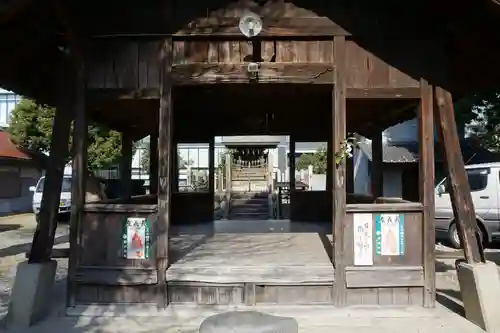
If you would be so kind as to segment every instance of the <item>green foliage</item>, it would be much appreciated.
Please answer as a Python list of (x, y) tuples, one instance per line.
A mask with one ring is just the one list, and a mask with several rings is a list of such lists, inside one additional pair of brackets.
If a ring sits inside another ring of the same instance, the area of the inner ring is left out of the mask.
[(325, 174), (327, 169), (327, 152), (326, 148), (322, 147), (312, 154), (310, 153), (305, 153), (300, 156), (296, 163), (296, 170), (307, 170), (310, 164), (313, 166), (313, 173), (318, 174)]
[(500, 94), (498, 89), (491, 89), (493, 90), (484, 91), (467, 96), (455, 102), (455, 111), (457, 124), (467, 124), (472, 133), (470, 134), (484, 147), (493, 151), (500, 152)]
[[(28, 99), (22, 99), (12, 112), (8, 131), (13, 141), (19, 146), (24, 148), (41, 152), (49, 152), (52, 135), (52, 130), (55, 113), (55, 108), (45, 105), (40, 105), (33, 101)], [(116, 165), (121, 157), (121, 137), (120, 133), (106, 128), (100, 124), (90, 123), (88, 130), (88, 166), (89, 170), (93, 170), (111, 167)], [(70, 152), (71, 141), (67, 151)], [(68, 161), (71, 159), (70, 154), (68, 154)]]
[[(150, 152), (149, 148), (147, 148), (143, 150), (141, 158), (141, 166), (143, 170), (149, 170), (150, 158)], [(179, 151), (178, 149), (177, 153), (179, 164), (179, 169), (183, 169), (192, 164), (194, 162), (192, 161), (185, 161), (181, 156)]]

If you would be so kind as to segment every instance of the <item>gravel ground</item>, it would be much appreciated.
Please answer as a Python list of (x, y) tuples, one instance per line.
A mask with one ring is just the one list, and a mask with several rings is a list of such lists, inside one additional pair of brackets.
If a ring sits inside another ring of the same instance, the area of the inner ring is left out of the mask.
[[(0, 218), (0, 316), (6, 312), (17, 265), (20, 262), (26, 260), (25, 254), (30, 248), (36, 226), (35, 220), (33, 214), (19, 215)], [(58, 262), (54, 300), (64, 300), (65, 279), (67, 272), (67, 259), (60, 259)], [(69, 229), (67, 223), (63, 223), (58, 228), (56, 232), (56, 247), (68, 247), (68, 233)]]

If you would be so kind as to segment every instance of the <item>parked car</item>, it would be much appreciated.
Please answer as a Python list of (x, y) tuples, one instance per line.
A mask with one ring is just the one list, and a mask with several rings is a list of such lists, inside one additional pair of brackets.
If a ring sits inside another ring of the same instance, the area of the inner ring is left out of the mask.
[[(478, 233), (481, 237), (481, 241), (485, 244), (496, 241), (500, 238), (500, 163), (486, 163), (488, 164), (467, 165), (466, 170), (472, 198), (475, 210), (478, 227)], [(435, 218), (436, 234), (437, 238), (447, 240), (453, 247), (457, 248), (461, 247), (450, 199), (447, 177), (445, 178), (436, 186), (435, 193)]]
[[(71, 176), (67, 176), (65, 175), (63, 179), (61, 190), (59, 209), (59, 214), (61, 217), (65, 217), (69, 216), (71, 208)], [(36, 186), (30, 187), (30, 191), (33, 192), (33, 198), (32, 203), (33, 211), (35, 215), (36, 221), (39, 222), (39, 216), (43, 190), (45, 182), (45, 176), (42, 176), (39, 180)]]

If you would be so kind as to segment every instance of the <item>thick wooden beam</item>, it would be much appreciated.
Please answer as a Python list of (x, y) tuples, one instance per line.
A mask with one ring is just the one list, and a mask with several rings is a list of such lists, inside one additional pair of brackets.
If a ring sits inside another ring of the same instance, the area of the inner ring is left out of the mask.
[(371, 146), (372, 150), (371, 175), (371, 179), (372, 195), (375, 197), (383, 197), (383, 161), (383, 136), (381, 131), (378, 131), (372, 138)]
[[(334, 304), (337, 306), (346, 306), (346, 262), (347, 256), (344, 250), (344, 225), (346, 218), (346, 164), (344, 159), (340, 164), (334, 166), (333, 188), (333, 259), (335, 268), (334, 287)], [(346, 85), (345, 81), (347, 72), (346, 59), (346, 48), (345, 37), (341, 36), (333, 38), (333, 46), (334, 58), (337, 65), (335, 73), (335, 80), (336, 84), (333, 87), (332, 96), (333, 130), (332, 135), (333, 149), (332, 153), (340, 151), (342, 143), (346, 138)], [(335, 162), (335, 155), (333, 159)]]
[[(279, 18), (262, 16), (263, 28), (258, 37), (331, 37), (338, 35), (350, 35), (346, 30), (333, 22), (327, 17), (283, 17)], [(186, 27), (181, 29), (174, 34), (174, 38), (199, 37), (232, 37), (241, 39), (242, 35), (239, 29), (239, 17), (230, 18), (212, 17), (208, 17), (199, 19), (190, 23)]]
[(88, 143), (88, 120), (86, 111), (85, 90), (85, 67), (83, 62), (78, 64), (76, 69), (75, 96), (74, 105), (75, 119), (73, 128), (72, 167), (72, 197), (70, 227), (70, 252), (68, 270), (68, 275), (67, 306), (73, 306), (76, 304), (75, 293), (76, 287), (75, 278), (81, 251), (80, 228), (82, 223), (86, 196), (86, 182), (88, 171), (87, 163), (88, 155), (87, 151)]
[(58, 213), (60, 201), (60, 195), (64, 172), (65, 163), (69, 153), (69, 138), (72, 119), (74, 114), (72, 109), (71, 100), (72, 95), (68, 88), (68, 81), (71, 77), (68, 72), (68, 67), (62, 64), (58, 79), (61, 94), (58, 97), (58, 103), (53, 124), (53, 130), (49, 156), (50, 162), (47, 166), (40, 211), (40, 220), (35, 232), (29, 258), (29, 263), (37, 263), (49, 261), (54, 242), (55, 232), (57, 227)]
[(441, 146), (445, 156), (448, 174), (448, 179), (450, 186), (450, 197), (454, 214), (454, 219), (464, 251), (465, 258), (469, 264), (484, 261), (484, 254), (481, 242), (476, 235), (478, 229), (475, 212), (471, 196), (470, 188), (464, 166), (456, 125), (452, 96), (450, 92), (440, 87), (436, 87), (435, 92), (437, 107), (436, 113), (437, 125)]
[(388, 88), (347, 88), (346, 96), (350, 99), (416, 99), (420, 98), (420, 87), (391, 88), (387, 87)]
[(123, 132), (121, 138), (121, 150), (120, 171), (121, 193), (121, 197), (124, 199), (130, 198), (132, 195), (132, 169), (133, 147), (133, 140), (129, 132)]
[(423, 218), (423, 252), (424, 274), (424, 307), (434, 307), (436, 298), (435, 271), (435, 231), (434, 216), (435, 212), (434, 197), (435, 174), (434, 169), (434, 118), (433, 108), (434, 104), (432, 87), (426, 80), (421, 79), (421, 96), (418, 116), (419, 122), (419, 185), (420, 201), (424, 207)]
[(257, 80), (251, 80), (248, 73), (248, 64), (229, 64), (207, 63), (174, 65), (172, 69), (172, 79), (175, 85), (226, 84), (248, 83), (252, 82), (259, 83), (288, 83), (311, 84), (330, 84), (334, 83), (334, 75), (333, 64), (323, 63), (261, 63)]
[(0, 11), (0, 23), (5, 24), (14, 19), (25, 10), (33, 3), (33, 0), (17, 0), (15, 1), (11, 1), (12, 5), (3, 5)]
[(159, 164), (158, 213), (158, 217), (156, 225), (156, 262), (158, 273), (158, 308), (166, 308), (168, 303), (166, 277), (166, 271), (168, 267), (169, 241), (169, 230), (171, 214), (171, 189), (173, 129), (172, 88), (171, 71), (173, 51), (173, 44), (171, 38), (167, 38), (161, 50), (161, 56), (160, 79), (161, 91), (159, 115), (159, 144), (158, 142)]

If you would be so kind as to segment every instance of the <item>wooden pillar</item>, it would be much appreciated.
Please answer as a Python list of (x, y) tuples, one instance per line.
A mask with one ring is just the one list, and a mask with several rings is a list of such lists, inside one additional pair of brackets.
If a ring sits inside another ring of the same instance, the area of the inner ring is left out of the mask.
[[(327, 143), (327, 164), (326, 185), (326, 189), (329, 193), (333, 193), (333, 176), (335, 165), (335, 158), (333, 152), (333, 144), (331, 138)], [(331, 133), (334, 133), (332, 129)]]
[(29, 263), (39, 263), (49, 261), (54, 241), (55, 232), (57, 227), (57, 223), (61, 188), (63, 179), (65, 163), (69, 153), (68, 149), (71, 124), (74, 115), (72, 107), (72, 91), (68, 91), (68, 81), (74, 77), (68, 74), (68, 66), (62, 65), (59, 73), (58, 82), (60, 88), (59, 92), (55, 117), (53, 123), (53, 130), (50, 150), (49, 163), (47, 163), (45, 185), (43, 190), (40, 213), (40, 220), (34, 235), (32, 246), (29, 257)]
[[(171, 152), (172, 156), (172, 167), (171, 182), (172, 190), (171, 188), (172, 193), (175, 193), (179, 191), (179, 157), (177, 147), (177, 143), (173, 137)], [(174, 126), (174, 124), (171, 125)]]
[(173, 115), (172, 102), (172, 82), (171, 77), (172, 55), (172, 38), (166, 38), (162, 47), (160, 57), (161, 61), (160, 72), (160, 98), (159, 121), (159, 131), (158, 154), (159, 167), (158, 210), (158, 217), (155, 230), (156, 232), (156, 260), (158, 279), (157, 299), (159, 308), (166, 308), (168, 304), (166, 277), (166, 271), (168, 267), (169, 241), (169, 231), (171, 212), (171, 194), (172, 146), (173, 137), (172, 128)]
[(382, 131), (373, 136), (371, 145), (372, 147), (371, 177), (372, 193), (374, 197), (380, 197), (384, 196), (383, 189), (383, 148)]
[(346, 192), (349, 193), (354, 193), (354, 163), (353, 158), (347, 158), (346, 161)]
[(122, 199), (127, 199), (131, 197), (133, 192), (132, 181), (132, 169), (133, 147), (133, 140), (129, 132), (123, 132), (121, 136), (121, 149), (120, 172), (121, 194)]
[(452, 97), (451, 93), (440, 87), (435, 87), (435, 93), (437, 105), (436, 115), (437, 125), (441, 146), (444, 153), (446, 162), (450, 187), (450, 197), (454, 214), (454, 220), (457, 224), (457, 228), (462, 246), (463, 246), (465, 258), (469, 264), (484, 261), (484, 254), (481, 242), (478, 238), (476, 233), (478, 228), (469, 185), (465, 169), (457, 131)]
[(289, 162), (289, 178), (290, 194), (292, 194), (296, 189), (295, 170), (296, 172), (296, 161), (295, 156), (296, 144), (295, 139), (291, 136), (290, 135), (289, 150), (288, 158)]
[(209, 182), (208, 187), (209, 193), (215, 194), (215, 148), (214, 137), (211, 137), (211, 138), (209, 142), (208, 159), (209, 165), (209, 175), (208, 180)]
[(423, 240), (424, 286), (424, 307), (435, 307), (436, 288), (435, 283), (435, 234), (434, 215), (435, 211), (434, 198), (434, 187), (435, 183), (434, 164), (434, 145), (433, 98), (432, 87), (423, 78), (420, 82), (421, 88), (421, 93), (418, 117), (419, 123), (419, 196), (424, 208), (423, 217)]
[[(334, 165), (333, 186), (333, 259), (335, 268), (334, 287), (334, 304), (337, 306), (346, 306), (346, 281), (345, 262), (347, 253), (344, 249), (344, 227), (346, 211), (346, 200), (345, 159), (338, 165)], [(333, 116), (332, 133), (333, 161), (335, 161), (335, 152), (340, 151), (341, 147), (342, 141), (346, 139), (346, 92), (345, 79), (346, 69), (345, 46), (345, 36), (334, 36), (333, 45), (334, 58), (336, 62), (335, 83), (333, 87), (332, 98)]]
[(150, 136), (150, 146), (149, 175), (149, 179), (150, 183), (149, 188), (149, 194), (157, 194), (158, 192), (158, 137), (158, 133), (157, 128)]
[(88, 157), (87, 149), (88, 143), (88, 121), (86, 113), (86, 106), (85, 95), (86, 91), (85, 84), (85, 71), (84, 62), (77, 64), (76, 88), (74, 105), (75, 111), (75, 119), (73, 128), (72, 187), (72, 198), (70, 228), (70, 250), (68, 270), (68, 285), (67, 300), (68, 306), (74, 306), (76, 302), (74, 297), (76, 270), (78, 263), (81, 243), (80, 236), (80, 228), (82, 223), (86, 194), (86, 181), (88, 173), (87, 161)]

